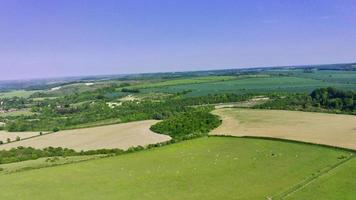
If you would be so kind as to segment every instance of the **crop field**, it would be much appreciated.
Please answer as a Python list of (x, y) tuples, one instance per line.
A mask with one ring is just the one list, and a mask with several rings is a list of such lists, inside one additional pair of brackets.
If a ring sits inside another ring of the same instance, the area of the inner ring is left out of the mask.
[(202, 76), (204, 77), (186, 78), (176, 79), (164, 81), (148, 83), (140, 84), (136, 85), (138, 86), (133, 86), (133, 88), (148, 88), (163, 87), (179, 85), (192, 84), (196, 84), (214, 82), (224, 81), (233, 80), (237, 78), (234, 76)]
[[(306, 185), (318, 175), (321, 176), (333, 172), (335, 166), (350, 164), (351, 152), (312, 145), (259, 139), (216, 137), (207, 137), (187, 141), (159, 148), (113, 157), (72, 164), (8, 174), (0, 176), (1, 199), (31, 199), (35, 196), (37, 200), (46, 199), (188, 199), (266, 199), (270, 197), (278, 197), (292, 194), (287, 197), (297, 197), (298, 192), (294, 192)], [(351, 196), (354, 191), (352, 185), (348, 185), (347, 180), (337, 179), (344, 187), (342, 191), (346, 195)], [(335, 192), (338, 188), (330, 185), (328, 193)]]
[(37, 148), (41, 149), (47, 147), (60, 147), (72, 149), (80, 151), (81, 150), (87, 150), (104, 149), (117, 148), (126, 150), (130, 147), (137, 146), (144, 146), (150, 144), (158, 143), (170, 140), (170, 137), (165, 135), (157, 134), (149, 130), (150, 126), (158, 122), (154, 120), (148, 120), (146, 121), (142, 121), (95, 127), (91, 128), (76, 129), (61, 131), (25, 140), (2, 145), (0, 145), (0, 149), (9, 149), (20, 146)]
[(172, 93), (181, 92), (187, 90), (192, 90), (192, 92), (187, 94), (187, 96), (204, 96), (210, 94), (235, 93), (258, 93), (281, 92), (310, 92), (314, 89), (322, 87), (327, 87), (332, 86), (336, 88), (346, 89), (347, 90), (356, 89), (356, 84), (338, 83), (299, 77), (257, 77), (255, 78), (244, 78), (233, 80), (222, 81), (210, 83), (193, 84), (189, 84), (170, 86), (165, 87), (151, 88), (143, 90), (143, 92), (163, 92)]
[(302, 71), (304, 70), (298, 69), (294, 70), (275, 70), (267, 72), (269, 74), (284, 74), (292, 76), (300, 77), (309, 78), (317, 80), (321, 80), (334, 83), (341, 83), (356, 84), (356, 71), (352, 71), (332, 70), (325, 70), (313, 71), (310, 73), (306, 73)]
[[(20, 139), (23, 139), (35, 136), (38, 136), (39, 134), (39, 132), (14, 132), (0, 131), (0, 141), (4, 142), (5, 144), (8, 138), (12, 141), (15, 141), (17, 137), (20, 137)], [(0, 148), (1, 150), (1, 145)]]
[(269, 137), (295, 140), (328, 145), (347, 148), (356, 150), (356, 116), (336, 114), (316, 113), (293, 111), (271, 110), (243, 109), (227, 108), (213, 111), (213, 113), (221, 116), (223, 121), (222, 125), (211, 132), (211, 134), (216, 135), (250, 136)]

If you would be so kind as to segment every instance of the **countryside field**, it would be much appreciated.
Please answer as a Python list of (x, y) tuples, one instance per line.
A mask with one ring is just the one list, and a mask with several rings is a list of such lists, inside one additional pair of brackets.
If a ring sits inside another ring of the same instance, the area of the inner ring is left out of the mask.
[(356, 102), (354, 72), (302, 69), (272, 70), (254, 71), (242, 74), (219, 72), (203, 72), (210, 75), (196, 75), (193, 71), (186, 74), (156, 75), (100, 81), (93, 80), (82, 83), (69, 83), (53, 88), (47, 86), (37, 92), (21, 90), (8, 93), (0, 98), (1, 122), (0, 139), (4, 144), (0, 144), (0, 199), (96, 199), (218, 199), (267, 200), (286, 199), (301, 200), (310, 199), (353, 200), (356, 181), (352, 175), (356, 167), (355, 155), (356, 145)]
[(223, 121), (222, 125), (211, 132), (210, 134), (215, 135), (249, 136), (278, 138), (294, 140), (347, 148), (356, 150), (356, 116), (335, 114), (317, 113), (294, 111), (270, 110), (248, 109), (224, 108), (213, 111), (213, 113), (221, 116)]
[(4, 98), (19, 97), (27, 98), (31, 96), (32, 94), (36, 92), (37, 91), (33, 91), (19, 90), (13, 90), (15, 91), (5, 92), (0, 92), (0, 98)]
[(49, 157), (39, 158), (35, 160), (30, 160), (19, 162), (4, 164), (0, 164), (0, 174), (6, 174), (15, 173), (28, 170), (38, 169), (47, 167), (51, 167), (59, 165), (70, 164), (80, 162), (106, 157), (109, 155), (102, 155), (98, 154), (100, 155), (84, 155), (80, 156), (58, 157)]
[(20, 139), (23, 139), (35, 136), (39, 136), (40, 133), (38, 132), (14, 132), (0, 131), (0, 141), (4, 142), (4, 143), (6, 142), (8, 138), (12, 141), (15, 141), (17, 137), (20, 137)]
[(326, 1), (257, 1), (188, 1), (140, 0), (136, 1), (114, 0), (55, 0), (47, 1), (21, 0), (0, 0), (0, 83), (0, 200), (356, 200), (356, 37), (356, 1)]
[[(67, 165), (28, 171), (0, 176), (1, 199), (31, 199), (35, 195), (37, 200), (46, 199), (180, 199), (264, 199), (277, 196), (285, 192), (291, 192), (298, 188), (300, 183), (305, 184), (311, 178), (320, 173), (324, 173), (350, 157), (351, 153), (346, 151), (311, 145), (257, 139), (235, 138), (211, 137), (191, 140), (155, 149), (113, 157)], [(345, 197), (353, 195), (353, 187), (339, 179), (346, 187), (342, 189)], [(329, 187), (329, 193), (339, 188)], [(291, 196), (297, 198), (298, 192)], [(353, 164), (347, 160), (346, 164)]]
[(232, 80), (223, 81), (211, 83), (191, 84), (184, 84), (164, 87), (150, 88), (143, 90), (143, 92), (169, 92), (167, 93), (181, 92), (187, 90), (192, 90), (192, 92), (187, 94), (187, 96), (204, 96), (210, 94), (237, 93), (241, 94), (246, 93), (258, 93), (281, 92), (310, 92), (316, 88), (331, 86), (338, 88), (349, 90), (350, 89), (356, 89), (356, 84), (346, 83), (331, 82), (327, 82), (323, 80), (318, 80), (309, 78), (297, 77), (251, 77), (249, 78), (243, 78)]
[[(20, 146), (37, 148), (40, 149), (51, 146), (52, 147), (60, 147), (72, 149), (80, 151), (85, 150), (106, 149), (117, 148), (126, 150), (127, 149), (134, 146), (143, 146), (163, 142), (170, 140), (170, 137), (165, 135), (157, 134), (149, 130), (150, 126), (158, 122), (150, 119), (146, 121), (143, 121), (126, 123), (88, 128), (68, 130), (61, 131), (25, 140), (2, 145), (0, 145), (0, 149), (9, 149)], [(0, 133), (0, 137), (4, 138), (9, 137), (12, 133)], [(24, 133), (24, 137), (29, 134)], [(38, 133), (34, 133), (34, 135), (38, 135)], [(19, 132), (17, 135), (21, 135), (23, 137)]]

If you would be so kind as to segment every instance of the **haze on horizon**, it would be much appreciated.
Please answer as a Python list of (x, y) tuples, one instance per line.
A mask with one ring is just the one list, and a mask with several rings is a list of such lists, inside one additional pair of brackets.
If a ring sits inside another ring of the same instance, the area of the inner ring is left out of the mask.
[(167, 71), (185, 71), (244, 67), (356, 62), (356, 2), (351, 0), (323, 0), (309, 1), (305, 0), (285, 1), (281, 0), (267, 1), (200, 0), (186, 1), (108, 0), (104, 1), (94, 0), (88, 1), (80, 0), (76, 1), (64, 0), (59, 1), (33, 0), (0, 0), (0, 80), (103, 74), (120, 74)]

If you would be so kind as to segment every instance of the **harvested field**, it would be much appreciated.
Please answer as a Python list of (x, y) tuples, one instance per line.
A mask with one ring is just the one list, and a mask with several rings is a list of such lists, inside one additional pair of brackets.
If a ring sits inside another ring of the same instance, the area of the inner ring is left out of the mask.
[(73, 149), (78, 151), (83, 150), (108, 149), (112, 148), (127, 149), (130, 147), (141, 145), (142, 146), (166, 141), (170, 140), (170, 137), (165, 135), (157, 134), (149, 130), (150, 126), (158, 122), (154, 120), (148, 120), (146, 121), (132, 122), (98, 127), (68, 130), (58, 132), (26, 140), (3, 145), (0, 146), (0, 149), (10, 149), (14, 147), (21, 146), (39, 148), (43, 148), (51, 146), (54, 147), (60, 147)]
[(293, 111), (271, 110), (241, 109), (227, 108), (213, 111), (213, 113), (221, 116), (223, 122), (221, 126), (211, 132), (210, 134), (215, 135), (251, 136), (266, 137), (286, 139), (308, 142), (352, 149), (356, 149), (356, 116), (335, 114), (316, 113)]
[[(3, 141), (5, 143), (7, 140), (8, 137), (11, 141), (15, 141), (17, 137), (20, 137), (20, 139), (23, 139), (39, 135), (39, 132), (14, 132), (0, 131), (0, 141)], [(2, 147), (3, 146), (0, 146), (0, 150)]]

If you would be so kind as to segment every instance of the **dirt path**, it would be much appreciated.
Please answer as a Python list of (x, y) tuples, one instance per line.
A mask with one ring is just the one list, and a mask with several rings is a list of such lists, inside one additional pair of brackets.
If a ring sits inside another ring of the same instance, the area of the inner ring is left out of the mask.
[(128, 149), (129, 147), (141, 145), (142, 146), (167, 141), (172, 139), (168, 136), (154, 133), (148, 128), (152, 125), (158, 122), (154, 120), (148, 120), (146, 121), (142, 121), (126, 123), (104, 126), (62, 131), (25, 140), (8, 144), (0, 145), (0, 149), (9, 149), (20, 146), (39, 148), (43, 148), (51, 146), (54, 147), (60, 147), (74, 149), (79, 151), (81, 150), (108, 149), (113, 148)]

